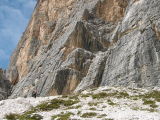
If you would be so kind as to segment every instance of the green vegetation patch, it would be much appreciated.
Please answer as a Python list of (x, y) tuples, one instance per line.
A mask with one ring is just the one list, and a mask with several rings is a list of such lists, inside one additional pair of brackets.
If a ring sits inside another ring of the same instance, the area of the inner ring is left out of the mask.
[(153, 109), (158, 107), (159, 106), (155, 104), (151, 104), (150, 107), (153, 108)]
[(140, 108), (136, 106), (137, 107), (134, 107), (131, 109), (137, 111), (140, 110)]
[(140, 110), (152, 112), (157, 112), (157, 110), (153, 108), (144, 108), (146, 109), (142, 109)]
[(102, 114), (97, 117), (98, 118), (104, 118), (108, 115), (104, 114)]
[(143, 96), (146, 98), (152, 98), (159, 99), (160, 97), (160, 91), (158, 91), (154, 90), (154, 91), (147, 93)]
[(130, 95), (126, 92), (120, 92), (117, 94), (117, 98), (128, 98), (129, 96)]
[(66, 110), (71, 109), (77, 109), (83, 107), (80, 105), (76, 105), (78, 106), (71, 106), (67, 108), (66, 109)]
[(133, 107), (132, 110), (139, 111), (137, 110), (143, 111), (156, 112), (157, 112), (157, 110), (153, 108), (145, 108)]
[(108, 101), (107, 99), (108, 104), (112, 106), (116, 105), (116, 103), (115, 103), (109, 99)]
[[(40, 111), (49, 111), (51, 110), (60, 108), (60, 106), (63, 106), (68, 107), (73, 105), (79, 102), (78, 100), (67, 100), (57, 99), (53, 99), (53, 100), (42, 103), (35, 107), (33, 107), (28, 111), (27, 111), (20, 115), (16, 114), (10, 114), (5, 116), (6, 119), (9, 120), (18, 120), (16, 119), (23, 120), (39, 120), (43, 119), (43, 117), (37, 114), (33, 114)], [(62, 118), (64, 117), (62, 116), (61, 116)], [(79, 105), (78, 107), (80, 107)]]
[(139, 98), (134, 96), (132, 97), (131, 98), (131, 99), (137, 101), (135, 100), (139, 100)]
[(81, 97), (86, 98), (92, 96), (92, 94), (82, 94)]
[(72, 95), (74, 96), (69, 96), (69, 99), (79, 100), (78, 95)]
[[(43, 118), (41, 115), (37, 114), (30, 114), (32, 115), (25, 116), (25, 118), (27, 120), (42, 120)], [(20, 120), (24, 120), (25, 119), (23, 118), (19, 117), (22, 119)]]
[(123, 98), (128, 98), (129, 96), (130, 95), (126, 92), (120, 92), (116, 91), (118, 92), (108, 93), (103, 92), (96, 94), (92, 95), (92, 98), (95, 99), (99, 99), (109, 97)]
[(88, 105), (91, 106), (96, 106), (100, 103), (96, 102), (89, 102)]
[(143, 104), (146, 105), (155, 104), (155, 101), (152, 100), (142, 99), (143, 100)]
[(96, 94), (92, 95), (92, 98), (95, 99), (99, 99), (103, 98), (108, 97), (108, 94), (104, 92), (103, 92)]
[(88, 109), (91, 110), (95, 111), (97, 109), (93, 107)]
[(18, 119), (19, 115), (17, 114), (9, 113), (11, 114), (7, 114), (5, 117), (5, 119), (10, 120), (14, 120)]
[(136, 96), (143, 99), (151, 99), (152, 98), (156, 100), (154, 101), (160, 102), (160, 91), (153, 90), (153, 91), (146, 93), (143, 95)]
[(155, 104), (157, 103), (156, 102), (152, 100), (145, 99), (141, 99), (143, 100), (143, 104), (146, 105), (148, 105), (152, 108), (157, 108), (159, 106)]
[(41, 115), (37, 114), (21, 114), (23, 115), (13, 114), (12, 113), (10, 114), (5, 116), (5, 119), (10, 120), (42, 120), (43, 118)]
[(68, 96), (66, 95), (62, 95), (62, 98), (68, 98)]
[(36, 109), (36, 111), (49, 111), (54, 109), (58, 109), (60, 106), (67, 106), (65, 107), (71, 106), (79, 102), (80, 101), (74, 100), (66, 100), (58, 99), (54, 99), (48, 102), (43, 103), (35, 107), (34, 109)]
[(69, 120), (70, 116), (75, 114), (71, 113), (72, 112), (66, 112), (68, 113), (64, 113), (52, 116), (52, 120), (56, 120), (54, 119), (61, 120)]
[(80, 115), (81, 113), (81, 111), (79, 111), (78, 110), (77, 115)]
[(70, 100), (64, 100), (63, 103), (64, 106), (71, 106), (78, 103), (80, 101)]
[(97, 116), (97, 113), (93, 112), (89, 112), (87, 113), (83, 113), (81, 117), (85, 118), (89, 118)]

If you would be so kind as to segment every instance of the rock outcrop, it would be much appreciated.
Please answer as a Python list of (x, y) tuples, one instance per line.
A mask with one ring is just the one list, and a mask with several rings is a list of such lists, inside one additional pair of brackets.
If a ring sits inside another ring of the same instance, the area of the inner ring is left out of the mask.
[(5, 75), (5, 71), (3, 71), (0, 67), (0, 100), (6, 99), (11, 93), (11, 86), (10, 81), (6, 79)]
[(13, 88), (13, 92), (11, 97), (24, 96), (30, 96), (34, 88), (36, 88), (39, 96), (55, 95), (60, 94), (67, 94), (89, 88), (89, 87), (106, 86), (116, 86), (139, 87), (148, 87), (146, 88), (160, 87), (160, 14), (159, 16), (160, 8), (160, 0), (66, 0), (39, 0), (34, 11), (28, 26), (21, 39), (14, 53), (13, 53), (8, 71), (8, 77), (15, 86)]

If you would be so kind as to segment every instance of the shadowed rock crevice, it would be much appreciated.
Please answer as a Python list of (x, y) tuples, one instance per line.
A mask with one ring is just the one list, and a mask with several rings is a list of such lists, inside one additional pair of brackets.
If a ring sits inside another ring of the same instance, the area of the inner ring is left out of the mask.
[(11, 93), (11, 85), (10, 81), (6, 79), (6, 71), (3, 71), (0, 67), (0, 100), (6, 99)]
[(106, 58), (107, 54), (103, 53), (99, 52), (101, 53), (96, 54), (96, 57), (91, 61), (93, 61), (90, 66), (87, 74), (82, 80), (80, 84), (77, 87), (75, 91), (76, 92), (86, 89), (91, 88), (97, 87), (101, 84), (102, 80), (102, 78), (105, 67), (107, 56)]
[(52, 89), (49, 91), (49, 95), (65, 94), (68, 94), (73, 93), (73, 92), (77, 86), (80, 82), (82, 78), (82, 76), (80, 72), (70, 69), (64, 69), (57, 71), (56, 78), (55, 77), (55, 82)]
[(103, 49), (103, 47), (101, 43), (95, 38), (95, 39), (93, 38), (94, 36), (85, 26), (83, 22), (78, 22), (73, 33), (69, 36), (68, 42), (66, 44), (67, 47), (70, 48), (82, 48), (92, 52), (99, 51), (102, 49)]
[(80, 48), (78, 48), (76, 49), (69, 54), (66, 60), (66, 61), (63, 62), (62, 67), (67, 67), (78, 71), (82, 73), (80, 74), (83, 74), (84, 77), (88, 72), (89, 67), (92, 62), (92, 59), (95, 57), (93, 53), (90, 52)]

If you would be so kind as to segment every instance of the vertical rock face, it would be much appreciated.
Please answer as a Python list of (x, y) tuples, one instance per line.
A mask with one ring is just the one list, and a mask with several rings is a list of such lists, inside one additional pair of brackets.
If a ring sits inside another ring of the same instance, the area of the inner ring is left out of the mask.
[(152, 88), (156, 86), (160, 87), (160, 22), (159, 24), (160, 16), (159, 14), (160, 10), (160, 1), (156, 0), (79, 0), (39, 0), (34, 11), (28, 26), (11, 58), (11, 60), (7, 75), (11, 82), (16, 85), (13, 88), (13, 92), (11, 97), (24, 96), (30, 96), (34, 88), (36, 88), (39, 96), (62, 94), (67, 94), (89, 88), (90, 87), (105, 86), (103, 85), (112, 86), (146, 87)]
[(101, 0), (103, 1), (99, 1), (98, 5), (97, 3), (96, 12), (97, 16), (102, 19), (109, 22), (116, 22), (120, 21), (123, 17), (125, 13), (126, 8), (128, 4), (128, 0)]
[(11, 86), (10, 81), (7, 80), (5, 76), (5, 71), (3, 71), (0, 67), (0, 100), (6, 99), (10, 94)]

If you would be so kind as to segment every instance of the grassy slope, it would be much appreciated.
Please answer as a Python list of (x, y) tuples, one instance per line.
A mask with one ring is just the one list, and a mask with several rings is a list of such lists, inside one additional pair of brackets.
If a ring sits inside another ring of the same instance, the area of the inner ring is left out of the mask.
[(85, 119), (96, 120), (100, 119), (107, 120), (115, 120), (113, 119), (120, 120), (137, 119), (141, 120), (143, 117), (143, 120), (147, 120), (151, 119), (158, 120), (160, 119), (160, 91), (156, 90), (151, 91), (140, 89), (114, 88), (116, 87), (100, 87), (102, 88), (97, 88), (88, 90), (81, 93), (67, 96), (57, 96), (57, 98), (50, 100), (44, 102), (36, 106), (32, 107), (30, 107), (30, 109), (25, 112), (21, 114), (10, 114), (6, 115), (6, 118), (12, 120), (16, 119), (25, 120), (25, 119), (30, 120), (38, 120), (42, 119), (49, 120), (49, 119), (56, 120), (80, 119)]

